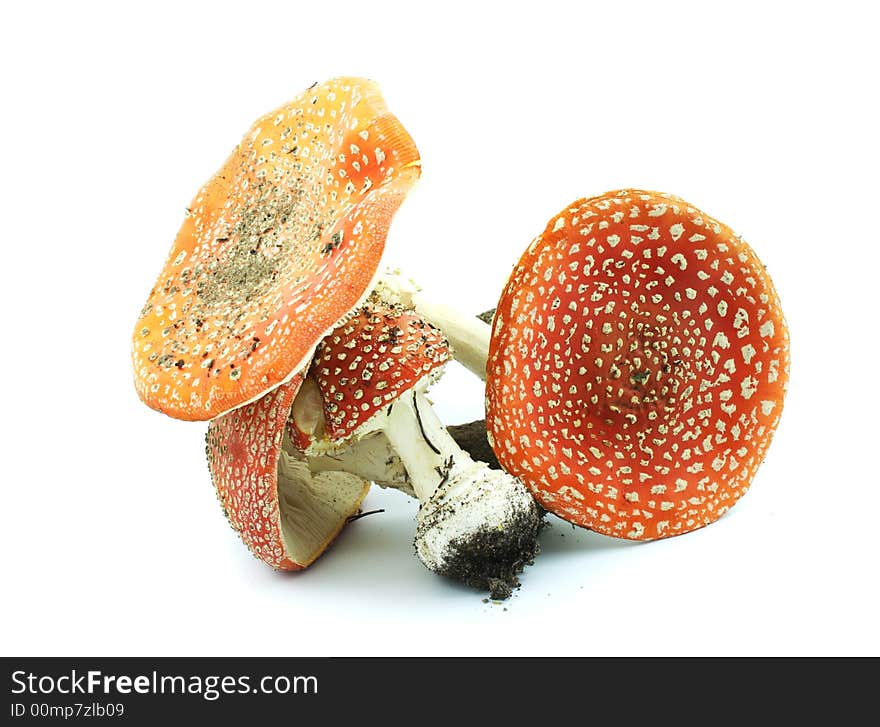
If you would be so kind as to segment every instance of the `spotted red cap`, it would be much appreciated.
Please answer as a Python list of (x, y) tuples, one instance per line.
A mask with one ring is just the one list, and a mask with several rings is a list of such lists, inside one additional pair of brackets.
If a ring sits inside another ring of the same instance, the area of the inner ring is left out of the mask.
[(386, 407), (429, 375), (438, 373), (451, 356), (448, 342), (441, 332), (416, 314), (400, 306), (370, 299), (357, 312), (355, 316), (328, 335), (317, 348), (310, 375), (314, 377), (324, 402), (326, 435), (333, 441), (345, 440), (382, 408)]
[(551, 220), (543, 234), (532, 242), (510, 277), (497, 308), (490, 347), (487, 386), (487, 426), (497, 457), (506, 470), (524, 480), (542, 505), (570, 522), (610, 535), (633, 539), (653, 539), (690, 531), (715, 521), (744, 494), (765, 454), (780, 417), (789, 371), (789, 338), (777, 294), (765, 269), (749, 246), (726, 227), (679, 198), (655, 192), (625, 190), (575, 202)]
[(316, 343), (365, 295), (379, 265), (391, 218), (420, 174), (417, 147), (397, 119), (388, 112), (376, 84), (365, 79), (341, 78), (310, 88), (296, 99), (257, 120), (226, 162), (193, 199), (164, 267), (139, 317), (133, 336), (133, 365), (137, 392), (148, 405), (178, 419), (207, 420), (255, 399), (307, 364)]
[(298, 487), (291, 477), (286, 477), (283, 459), (289, 456), (283, 451), (283, 433), (292, 403), (302, 383), (302, 377), (297, 375), (293, 380), (278, 387), (258, 400), (214, 420), (208, 425), (207, 452), (209, 467), (219, 500), (230, 523), (254, 555), (274, 568), (282, 570), (299, 570), (305, 568), (319, 556), (335, 538), (351, 515), (355, 513), (369, 490), (369, 483), (347, 474), (338, 475), (345, 481), (322, 499), (316, 487)]

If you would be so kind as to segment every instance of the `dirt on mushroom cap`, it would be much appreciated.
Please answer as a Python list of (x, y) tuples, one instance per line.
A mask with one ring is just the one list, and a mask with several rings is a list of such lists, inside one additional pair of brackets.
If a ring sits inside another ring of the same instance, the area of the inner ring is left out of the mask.
[(550, 221), (544, 233), (532, 242), (509, 279), (495, 315), (487, 379), (487, 426), (501, 466), (525, 481), (543, 506), (572, 522), (612, 536), (650, 540), (687, 532), (716, 520), (744, 494), (764, 456), (780, 416), (789, 370), (789, 337), (776, 292), (764, 268), (749, 246), (728, 228), (676, 196), (625, 189), (573, 203)]
[(451, 356), (448, 342), (441, 332), (412, 311), (408, 311), (401, 306), (383, 301), (374, 294), (356, 312), (352, 317), (323, 339), (316, 351), (310, 374), (317, 382), (325, 404), (326, 431), (331, 441), (344, 441), (375, 414), (392, 403), (426, 377), (433, 373), (438, 374)]
[(193, 199), (164, 268), (135, 326), (132, 354), (136, 388), (146, 404), (178, 419), (207, 420), (254, 400), (306, 364), (316, 343), (364, 296), (380, 261), (390, 220), (419, 174), (418, 151), (402, 125), (387, 110), (375, 83), (364, 79), (341, 78), (314, 87), (257, 121), (223, 166)]

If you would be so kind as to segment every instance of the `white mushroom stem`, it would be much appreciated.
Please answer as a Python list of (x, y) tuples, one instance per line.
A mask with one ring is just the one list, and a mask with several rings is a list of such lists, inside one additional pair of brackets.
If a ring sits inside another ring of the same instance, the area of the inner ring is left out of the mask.
[(415, 498), (415, 493), (411, 485), (407, 471), (386, 435), (381, 432), (374, 432), (351, 443), (339, 450), (307, 457), (310, 469), (314, 473), (329, 471), (341, 471), (360, 476), (381, 486), (398, 489)]
[(412, 305), (420, 315), (442, 331), (449, 340), (455, 359), (475, 374), (485, 381), (491, 329), (489, 325), (473, 316), (465, 315), (453, 307), (433, 301), (420, 292), (412, 296)]
[(415, 284), (398, 273), (387, 273), (379, 277), (378, 285), (382, 291), (397, 299), (407, 308), (414, 308), (417, 313), (445, 334), (451, 345), (455, 359), (483, 380), (486, 380), (486, 368), (492, 327), (473, 316), (467, 315), (451, 306), (434, 301)]
[(417, 391), (410, 395), (406, 395), (393, 405), (385, 431), (386, 436), (400, 458), (409, 476), (412, 487), (418, 499), (423, 503), (428, 502), (439, 485), (445, 480), (454, 478), (474, 464), (470, 456), (459, 447), (442, 424), (422, 392)]
[[(520, 480), (500, 470), (491, 469), (486, 463), (473, 460), (456, 442), (440, 421), (424, 394), (428, 381), (427, 376), (414, 390), (406, 393), (385, 410), (373, 417), (343, 446), (329, 449), (326, 440), (311, 447), (307, 457), (311, 471), (342, 471), (414, 494), (421, 501), (414, 545), (419, 558), (430, 570), (448, 575), (480, 588), (488, 588), (499, 597), (506, 597), (517, 583), (516, 576), (537, 552), (537, 534), (541, 516), (532, 496)], [(314, 418), (305, 409), (316, 404), (310, 396), (295, 399), (293, 412), (294, 422), (305, 423)], [(323, 436), (323, 429), (319, 427), (308, 434)]]
[(414, 496), (423, 503), (428, 502), (441, 482), (458, 475), (476, 465), (472, 458), (456, 443), (438, 418), (430, 403), (421, 391), (405, 394), (390, 407), (390, 413), (382, 412), (370, 423), (368, 432), (351, 441), (348, 445), (330, 452), (307, 457), (312, 472), (331, 471), (345, 471), (384, 486), (400, 489)]

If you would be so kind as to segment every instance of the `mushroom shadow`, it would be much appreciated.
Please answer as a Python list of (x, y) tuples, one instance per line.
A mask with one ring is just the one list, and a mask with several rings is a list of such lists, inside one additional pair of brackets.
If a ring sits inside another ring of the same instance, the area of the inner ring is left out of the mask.
[(413, 543), (416, 526), (417, 503), (396, 490), (384, 490), (374, 487), (363, 504), (362, 511), (384, 510), (350, 522), (320, 558), (304, 571), (278, 574), (279, 579), (305, 579), (315, 584), (324, 581), (335, 584), (336, 589), (341, 583), (353, 597), (366, 600), (407, 602), (437, 597), (436, 590), (448, 589), (450, 585), (464, 593), (475, 593), (469, 589), (437, 576), (424, 567), (415, 554)]
[[(435, 601), (439, 598), (457, 601), (462, 599), (471, 600), (476, 604), (490, 596), (487, 590), (475, 589), (456, 580), (433, 572), (424, 566), (415, 553), (414, 544), (418, 503), (399, 491), (374, 486), (362, 505), (364, 514), (378, 509), (384, 510), (351, 521), (319, 559), (303, 571), (273, 573), (275, 585), (282, 590), (297, 585), (300, 580), (309, 581), (309, 588), (317, 588), (324, 582), (335, 589), (343, 589), (354, 599), (384, 603), (393, 601), (397, 607)], [(528, 579), (529, 565), (519, 577), (524, 586)]]
[(637, 541), (607, 536), (585, 528), (578, 527), (554, 515), (547, 513), (545, 523), (539, 535), (541, 549), (537, 559), (564, 553), (633, 548), (650, 541)]

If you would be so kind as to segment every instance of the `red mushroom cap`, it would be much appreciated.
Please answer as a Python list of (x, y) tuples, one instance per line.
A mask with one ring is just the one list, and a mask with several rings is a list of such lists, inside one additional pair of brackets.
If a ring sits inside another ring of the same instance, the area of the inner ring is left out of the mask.
[(749, 246), (726, 227), (679, 198), (655, 192), (625, 190), (575, 202), (551, 220), (543, 234), (532, 242), (510, 277), (497, 308), (490, 347), (487, 386), (487, 428), (502, 467), (524, 480), (542, 505), (568, 521), (610, 535), (638, 540), (665, 537), (690, 531), (715, 521), (744, 494), (765, 454), (780, 417), (789, 371), (789, 338), (777, 295), (765, 269)]
[(397, 305), (371, 299), (358, 310), (356, 315), (328, 335), (317, 348), (311, 371), (323, 398), (326, 434), (331, 441), (338, 442), (347, 439), (376, 413), (396, 400), (428, 376), (438, 374), (451, 355), (448, 342), (441, 332), (414, 312)]
[[(325, 499), (330, 502), (308, 508), (302, 507), (304, 497), (314, 501), (315, 494), (307, 488), (303, 493), (289, 490), (279, 498), (279, 458), (286, 456), (282, 449), (284, 429), (292, 404), (303, 380), (300, 375), (278, 387), (258, 400), (214, 420), (209, 424), (207, 438), (208, 463), (219, 500), (230, 523), (256, 557), (278, 570), (299, 570), (305, 568), (319, 556), (335, 538), (351, 515), (355, 513), (369, 490), (369, 483), (348, 475), (343, 487)], [(302, 519), (315, 511), (321, 515), (321, 523), (303, 523)], [(309, 532), (309, 538), (296, 538), (299, 532)]]
[(210, 419), (255, 399), (307, 364), (316, 343), (364, 297), (379, 265), (392, 216), (419, 175), (418, 150), (398, 120), (388, 112), (375, 83), (363, 79), (340, 78), (312, 88), (256, 122), (220, 170), (203, 187), (192, 202), (163, 269), (141, 313), (133, 334), (133, 365), (137, 392), (148, 405), (175, 418), (190, 420)]

